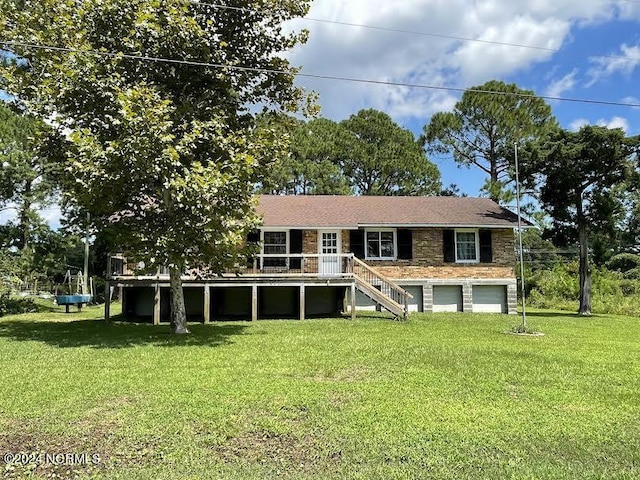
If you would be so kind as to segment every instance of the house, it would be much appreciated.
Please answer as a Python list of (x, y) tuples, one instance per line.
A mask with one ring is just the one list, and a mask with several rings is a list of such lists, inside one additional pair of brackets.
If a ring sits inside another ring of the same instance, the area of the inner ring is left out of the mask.
[[(517, 225), (517, 216), (486, 198), (451, 197), (260, 196), (258, 209), (263, 217), (263, 226), (250, 241), (259, 241), (262, 250), (252, 263), (221, 276), (184, 275), (183, 279), (187, 314), (190, 319), (207, 322), (221, 319), (300, 318), (349, 312), (353, 315), (360, 309), (384, 309), (400, 316), (412, 311), (431, 312), (454, 311), (516, 313), (516, 287), (514, 245), (514, 229)], [(122, 255), (111, 258), (108, 284), (122, 289), (123, 310), (126, 314), (152, 318), (156, 324), (168, 318), (169, 280), (165, 271), (141, 276), (130, 269)]]

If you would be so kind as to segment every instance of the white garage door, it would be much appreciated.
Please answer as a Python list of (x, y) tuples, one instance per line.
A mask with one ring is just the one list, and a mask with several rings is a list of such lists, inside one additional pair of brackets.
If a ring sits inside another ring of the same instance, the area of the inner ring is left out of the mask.
[(433, 286), (433, 312), (453, 312), (462, 311), (462, 286), (448, 286), (450, 285), (443, 286)]
[(481, 312), (506, 313), (506, 287), (502, 285), (476, 285), (472, 287), (472, 294), (473, 312)]
[(400, 285), (403, 289), (412, 295), (413, 297), (408, 300), (408, 310), (411, 312), (419, 312), (423, 311), (423, 297), (422, 293), (423, 291), (422, 286), (412, 286)]

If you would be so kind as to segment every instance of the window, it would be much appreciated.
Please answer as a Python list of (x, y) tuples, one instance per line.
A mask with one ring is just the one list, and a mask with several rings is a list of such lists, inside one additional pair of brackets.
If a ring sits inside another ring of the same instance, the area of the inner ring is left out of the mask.
[(284, 255), (284, 257), (269, 257), (263, 259), (263, 267), (287, 267), (287, 231), (265, 231), (263, 234), (263, 253), (266, 255)]
[(478, 262), (478, 245), (477, 243), (478, 239), (476, 231), (472, 231), (456, 230), (455, 234), (456, 240), (456, 262), (462, 262), (473, 263)]
[(395, 230), (366, 230), (366, 259), (387, 259), (394, 260), (396, 256), (396, 247)]

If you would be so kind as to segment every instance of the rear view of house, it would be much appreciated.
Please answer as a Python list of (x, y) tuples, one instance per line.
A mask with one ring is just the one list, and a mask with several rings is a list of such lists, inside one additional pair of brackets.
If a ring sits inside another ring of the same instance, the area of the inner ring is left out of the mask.
[[(225, 319), (299, 318), (365, 309), (384, 309), (401, 316), (411, 311), (431, 312), (446, 311), (516, 313), (516, 281), (514, 267), (514, 229), (517, 225), (516, 215), (485, 198), (435, 197), (261, 196), (258, 208), (264, 219), (262, 229), (248, 240), (260, 242), (260, 253), (252, 263), (220, 277), (185, 276), (183, 280), (188, 317), (206, 322)], [(153, 318), (154, 324), (168, 318), (169, 276), (159, 271), (152, 275), (139, 275), (130, 270), (122, 256), (111, 259), (110, 285), (122, 288), (124, 314)]]

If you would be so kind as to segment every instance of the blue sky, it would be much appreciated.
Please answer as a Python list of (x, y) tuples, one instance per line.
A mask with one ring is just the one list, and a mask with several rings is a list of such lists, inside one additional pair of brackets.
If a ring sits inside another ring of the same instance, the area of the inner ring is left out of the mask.
[[(515, 83), (540, 95), (640, 104), (640, 0), (404, 0), (315, 0), (307, 17), (317, 20), (326, 20), (420, 33), (406, 33), (307, 20), (297, 21), (294, 26), (310, 30), (310, 42), (292, 52), (290, 59), (306, 73), (466, 89), (496, 79)], [(319, 92), (323, 116), (336, 120), (345, 118), (363, 108), (375, 108), (389, 113), (397, 122), (418, 135), (434, 113), (451, 109), (461, 94), (451, 91), (396, 87), (299, 78), (299, 84)], [(563, 128), (577, 129), (586, 123), (624, 128), (628, 135), (640, 134), (640, 109), (559, 101), (548, 101)], [(433, 158), (440, 168), (444, 184), (455, 183), (468, 195), (477, 195), (485, 175), (477, 169), (459, 169), (450, 158)], [(466, 40), (460, 38), (534, 47), (528, 48)], [(444, 38), (432, 35), (441, 35), (458, 38)]]

